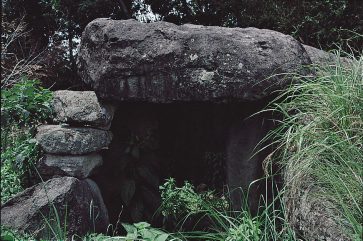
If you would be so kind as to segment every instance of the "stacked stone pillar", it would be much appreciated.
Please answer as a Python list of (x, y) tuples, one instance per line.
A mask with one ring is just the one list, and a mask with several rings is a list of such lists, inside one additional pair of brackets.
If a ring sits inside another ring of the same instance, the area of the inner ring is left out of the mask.
[(69, 176), (84, 179), (90, 177), (98, 166), (102, 165), (103, 161), (100, 152), (102, 149), (107, 148), (112, 139), (112, 134), (109, 130), (113, 116), (114, 110), (113, 106), (101, 104), (98, 100), (96, 94), (92, 91), (56, 91), (54, 94), (53, 107), (55, 118), (54, 118), (56, 125), (44, 125), (39, 127), (36, 139), (45, 153), (44, 157), (39, 161), (37, 165), (39, 173), (45, 178), (60, 176)]
[(112, 106), (101, 104), (93, 91), (55, 91), (52, 106), (55, 117), (54, 124), (39, 126), (36, 137), (37, 141), (44, 152), (44, 156), (38, 161), (37, 166), (38, 171), (44, 181), (23, 191), (12, 198), (1, 207), (1, 225), (17, 230), (21, 233), (31, 234), (40, 239), (48, 239), (47, 217), (53, 218), (58, 214), (61, 227), (66, 226), (69, 241), (73, 235), (82, 235), (93, 232), (105, 232), (109, 224), (109, 216), (100, 191), (96, 183), (90, 179), (92, 174), (103, 161), (99, 152), (110, 144), (113, 135), (109, 130), (113, 116), (114, 110)]
[[(102, 149), (106, 149), (112, 140), (112, 133), (109, 131), (114, 114), (114, 110), (113, 106), (99, 102), (95, 92), (91, 91), (71, 91), (63, 90), (54, 92), (54, 96), (52, 104), (54, 115), (54, 124), (39, 126), (37, 132), (36, 139), (44, 153), (43, 157), (37, 162), (37, 169), (43, 180), (50, 179), (48, 182), (53, 182), (57, 179), (62, 179), (65, 183), (70, 177), (72, 185), (81, 186), (80, 190), (85, 190), (84, 194), (73, 191), (71, 195), (78, 201), (80, 195), (89, 197), (74, 204), (70, 211), (70, 220), (67, 221), (71, 224), (80, 222), (79, 218), (72, 214), (72, 210), (82, 214), (96, 212), (93, 217), (89, 217), (85, 216), (81, 218), (84, 227), (75, 227), (72, 233), (79, 234), (92, 231), (104, 232), (109, 223), (108, 212), (106, 208), (100, 191), (96, 183), (90, 179), (91, 176), (100, 165), (104, 164), (100, 153)], [(96, 230), (92, 230), (89, 224), (96, 224)], [(97, 218), (97, 220), (90, 220)]]

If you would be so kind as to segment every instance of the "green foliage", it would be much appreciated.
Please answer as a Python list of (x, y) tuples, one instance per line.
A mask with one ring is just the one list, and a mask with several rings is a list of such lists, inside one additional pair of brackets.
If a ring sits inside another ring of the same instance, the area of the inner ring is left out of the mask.
[(50, 101), (52, 98), (52, 94), (50, 90), (45, 89), (40, 86), (40, 82), (36, 80), (30, 80), (25, 77), (19, 83), (15, 83), (11, 88), (1, 90), (1, 114), (2, 118), (1, 125), (4, 126), (8, 126), (16, 123), (18, 125), (28, 125), (37, 123), (46, 120), (51, 114)]
[[(280, 128), (273, 132), (271, 136), (278, 148), (274, 155), (284, 169), (286, 186), (286, 198), (294, 197), (301, 198), (303, 192), (308, 186), (310, 191), (307, 200), (315, 200), (326, 208), (324, 212), (331, 217), (344, 229), (349, 237), (354, 240), (361, 235), (363, 229), (361, 221), (363, 217), (362, 200), (363, 193), (362, 189), (363, 151), (363, 56), (357, 59), (352, 56), (349, 60), (342, 62), (338, 58), (335, 64), (317, 67), (318, 75), (310, 78), (300, 77), (298, 83), (293, 85), (278, 98), (272, 105), (272, 110), (281, 114), (283, 118)], [(288, 210), (295, 210), (294, 202), (289, 201)]]
[(177, 187), (175, 179), (170, 178), (159, 188), (161, 192), (162, 203), (161, 208), (162, 206), (162, 214), (165, 216), (175, 216), (180, 217), (189, 213), (196, 213), (202, 210), (202, 197), (195, 192), (193, 185), (186, 181), (184, 185), (180, 188)]
[(1, 240), (4, 241), (18, 241), (29, 240), (27, 241), (36, 240), (31, 237), (31, 236), (23, 234), (19, 234), (17, 231), (13, 230), (10, 229), (3, 226), (1, 226)]
[[(198, 240), (244, 241), (277, 240), (295, 240), (294, 234), (287, 224), (283, 223), (278, 226), (274, 220), (285, 220), (283, 211), (275, 208), (275, 202), (280, 201), (278, 196), (272, 204), (266, 204), (260, 208), (263, 210), (258, 216), (252, 217), (248, 210), (244, 209), (240, 211), (230, 210), (226, 199), (217, 197), (211, 192), (197, 193), (192, 185), (187, 182), (181, 187), (177, 187), (174, 179), (170, 178), (160, 187), (162, 194), (162, 200), (161, 211), (164, 216), (171, 216), (177, 219), (178, 222), (182, 224), (178, 237), (183, 240), (197, 239)], [(204, 224), (200, 226), (193, 225), (193, 231), (183, 231), (183, 226), (190, 217), (194, 218), (196, 223), (201, 223), (204, 219)]]
[(194, 186), (186, 180), (182, 187), (177, 187), (175, 179), (169, 178), (160, 188), (162, 201), (161, 208), (162, 215), (166, 217), (170, 216), (178, 218), (184, 217), (186, 215), (194, 214), (202, 212), (204, 209), (204, 203), (208, 203), (210, 205), (214, 208), (219, 210), (228, 208), (228, 202), (223, 198), (225, 197), (220, 198), (216, 197), (212, 191), (208, 191), (200, 193), (196, 193)]
[[(224, 197), (220, 198), (216, 197), (211, 191), (200, 193), (195, 192), (193, 185), (187, 182), (181, 187), (177, 187), (174, 179), (170, 178), (160, 187), (162, 199), (161, 211), (164, 216), (175, 218), (181, 225), (178, 237), (183, 240), (197, 239), (198, 240), (246, 241), (275, 240), (295, 240), (294, 233), (285, 221), (283, 209), (276, 209), (275, 204), (281, 200), (279, 195), (272, 203), (268, 204), (262, 200), (261, 212), (256, 216), (253, 217), (245, 207), (241, 211), (229, 210), (228, 202)], [(201, 226), (193, 225), (192, 231), (185, 232), (183, 226), (191, 217), (195, 220), (195, 224), (204, 222)], [(276, 220), (282, 221), (278, 226)]]
[(122, 223), (123, 228), (126, 230), (126, 236), (115, 236), (113, 237), (102, 234), (90, 234), (83, 238), (83, 241), (104, 241), (102, 240), (119, 241), (123, 240), (130, 241), (136, 240), (153, 241), (157, 241), (178, 240), (173, 238), (171, 234), (166, 233), (158, 229), (151, 227), (150, 223), (144, 222), (140, 222), (138, 223), (130, 224)]
[(1, 203), (5, 202), (12, 196), (22, 190), (25, 186), (26, 181), (25, 178), (29, 173), (38, 156), (38, 150), (36, 142), (33, 138), (33, 129), (36, 124), (47, 119), (51, 114), (50, 102), (52, 95), (50, 91), (39, 86), (39, 81), (31, 80), (24, 78), (21, 82), (14, 84), (11, 88), (1, 89), (1, 137), (1, 174), (2, 178), (1, 185)]
[(242, 217), (240, 221), (240, 223), (237, 227), (233, 227), (229, 228), (228, 233), (228, 235), (225, 241), (238, 241), (247, 240), (260, 241), (262, 237), (262, 232), (260, 228), (261, 224), (259, 222), (257, 218), (248, 218), (247, 215), (243, 217)]
[(167, 241), (170, 235), (164, 232), (154, 228), (152, 228), (150, 224), (145, 222), (141, 222), (130, 225), (132, 224), (127, 224), (123, 223), (122, 225), (125, 229), (127, 232), (127, 236), (125, 237), (132, 240), (141, 239), (147, 241)]
[(1, 202), (2, 204), (6, 202), (8, 200), (14, 195), (18, 193), (23, 190), (21, 183), (21, 179), (20, 175), (16, 172), (14, 168), (11, 164), (10, 162), (3, 162), (1, 165), (1, 173), (2, 177), (1, 186)]
[(3, 203), (11, 197), (17, 193), (23, 190), (24, 177), (27, 173), (31, 167), (36, 161), (38, 156), (38, 149), (35, 140), (31, 138), (31, 134), (25, 134), (9, 146), (6, 150), (1, 153), (2, 158), (1, 163), (1, 174), (2, 178), (1, 183), (1, 203)]

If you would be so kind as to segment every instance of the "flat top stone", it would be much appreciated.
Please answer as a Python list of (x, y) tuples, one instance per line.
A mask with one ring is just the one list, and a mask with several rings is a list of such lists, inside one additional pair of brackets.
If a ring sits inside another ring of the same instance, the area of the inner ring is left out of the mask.
[(55, 117), (55, 121), (63, 123), (68, 123), (72, 124), (77, 123), (86, 124), (97, 127), (108, 129), (113, 117), (114, 112), (114, 108), (110, 105), (104, 104), (99, 101), (94, 91), (78, 91), (60, 90), (54, 92), (54, 97), (52, 102), (52, 106), (54, 111)]
[(291, 82), (289, 74), (294, 73), (307, 74), (307, 70), (301, 67), (311, 63), (310, 59), (302, 45), (292, 37), (278, 32), (264, 29), (248, 28), (229, 28), (209, 26), (201, 26), (188, 24), (180, 26), (165, 22), (141, 23), (135, 20), (122, 20), (96, 19), (87, 25), (83, 33), (79, 51), (78, 64), (79, 72), (84, 82), (90, 85), (101, 99), (121, 101), (142, 101), (160, 103), (165, 103), (177, 101), (198, 101), (239, 100), (246, 101), (257, 100), (270, 95), (272, 91), (282, 88)]

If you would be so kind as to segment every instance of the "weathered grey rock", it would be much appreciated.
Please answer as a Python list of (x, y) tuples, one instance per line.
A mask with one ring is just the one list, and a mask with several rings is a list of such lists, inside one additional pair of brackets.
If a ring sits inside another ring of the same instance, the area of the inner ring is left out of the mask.
[(351, 61), (349, 58), (341, 57), (337, 58), (337, 55), (327, 52), (323, 50), (312, 47), (307, 45), (303, 45), (311, 60), (313, 65), (323, 66), (323, 67), (327, 65), (336, 65), (339, 60), (344, 66), (352, 62)]
[[(61, 221), (62, 229), (66, 219), (67, 226), (68, 238), (70, 239), (72, 235), (83, 235), (89, 232), (105, 232), (109, 223), (108, 213), (97, 186), (92, 180), (81, 180), (71, 177), (61, 177), (52, 179), (29, 188), (18, 194), (7, 202), (1, 208), (1, 224), (24, 233), (33, 234), (37, 237), (46, 240), (50, 240), (50, 237), (45, 236), (49, 227), (45, 222), (44, 217), (50, 219), (55, 217), (54, 207), (56, 209)], [(93, 212), (93, 217), (90, 217), (90, 207)]]
[(109, 129), (113, 117), (114, 111), (114, 107), (111, 105), (103, 104), (99, 102), (96, 95), (94, 91), (76, 91), (60, 90), (54, 92), (54, 97), (52, 105), (55, 115), (55, 121), (63, 123), (78, 124), (85, 124), (104, 129)]
[(187, 24), (180, 26), (165, 22), (141, 23), (135, 20), (124, 20), (96, 19), (87, 26), (83, 33), (79, 51), (78, 68), (83, 81), (93, 87), (100, 99), (115, 100), (135, 100), (162, 103), (176, 101), (220, 101), (233, 99), (242, 100), (257, 100), (269, 95), (272, 91), (282, 88), (292, 80), (286, 74), (293, 73), (307, 74), (307, 70), (302, 69), (302, 65), (311, 64), (310, 59), (302, 45), (292, 37), (281, 33), (269, 30), (252, 28), (241, 28), (207, 27)]
[(306, 240), (315, 240), (338, 241), (348, 241), (352, 240), (347, 234), (352, 227), (350, 227), (339, 218), (340, 214), (336, 213), (334, 206), (327, 200), (323, 200), (315, 193), (317, 188), (317, 187), (313, 185), (314, 181), (311, 180), (312, 185), (309, 187), (303, 187), (296, 196), (288, 196), (286, 199), (290, 224), (294, 227), (297, 232), (301, 233)]
[(307, 45), (303, 45), (309, 56), (311, 60), (314, 65), (324, 65), (328, 63), (334, 63), (335, 59), (333, 54), (329, 53), (324, 51)]
[(58, 125), (43, 125), (38, 128), (38, 132), (35, 137), (42, 148), (46, 153), (57, 154), (77, 155), (95, 152), (107, 147), (110, 143), (112, 139), (112, 135), (110, 131), (103, 130), (84, 127), (69, 127)]
[(70, 155), (63, 156), (59, 155), (55, 155), (47, 154), (42, 157), (37, 164), (37, 168), (42, 177), (66, 176), (70, 176), (75, 177), (80, 179), (84, 179), (92, 175), (97, 167), (102, 165), (103, 162), (101, 154), (91, 153), (93, 154), (79, 156), (77, 155), (72, 156)]
[[(264, 180), (256, 182), (263, 177), (263, 162), (271, 150), (267, 147), (267, 143), (261, 144), (262, 141), (270, 130), (272, 130), (274, 126), (272, 113), (268, 112), (264, 112), (244, 119), (243, 120), (239, 119), (232, 124), (229, 128), (228, 134), (228, 138), (226, 142), (226, 169), (227, 183), (231, 192), (230, 196), (233, 208), (237, 210), (243, 207), (243, 200), (247, 197), (250, 210), (253, 214), (257, 214), (261, 195), (265, 194), (263, 187), (265, 186)], [(265, 150), (256, 151), (264, 146)]]

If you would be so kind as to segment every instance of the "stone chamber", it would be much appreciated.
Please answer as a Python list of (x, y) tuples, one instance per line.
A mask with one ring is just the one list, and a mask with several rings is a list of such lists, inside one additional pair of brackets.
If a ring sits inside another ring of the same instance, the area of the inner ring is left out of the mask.
[[(160, 205), (159, 185), (167, 178), (174, 177), (180, 186), (186, 179), (196, 186), (198, 190), (213, 189), (220, 193), (240, 187), (246, 191), (251, 183), (263, 176), (262, 162), (270, 150), (259, 151), (262, 146), (269, 143), (259, 143), (275, 125), (274, 120), (280, 118), (267, 112), (251, 115), (262, 110), (275, 96), (277, 92), (294, 82), (294, 75), (310, 75), (315, 73), (307, 65), (332, 60), (331, 55), (323, 51), (303, 45), (292, 37), (274, 31), (254, 28), (228, 28), (185, 24), (181, 26), (163, 22), (145, 24), (132, 20), (96, 19), (87, 25), (82, 36), (77, 63), (81, 79), (89, 87), (89, 91), (55, 91), (53, 101), (54, 119), (38, 128), (36, 139), (43, 152), (43, 157), (37, 162), (37, 168), (45, 181), (29, 188), (15, 196), (1, 207), (1, 224), (23, 232), (35, 233), (42, 237), (42, 212), (49, 213), (49, 201), (60, 211), (60, 218), (64, 218), (64, 208), (67, 204), (68, 223), (71, 227), (69, 234), (83, 235), (88, 232), (105, 232), (109, 224), (114, 224), (117, 220), (134, 222), (145, 220), (158, 225), (161, 219), (154, 214)], [(260, 193), (266, 193), (265, 186), (257, 182), (252, 185), (249, 197), (250, 208), (255, 214)], [(241, 207), (241, 192), (231, 192), (231, 201), (234, 208)]]
[[(123, 103), (118, 105), (110, 129), (113, 134), (113, 139), (107, 150), (102, 151), (104, 163), (92, 177), (99, 186), (106, 205), (109, 211), (110, 221), (115, 223), (121, 216), (121, 220), (137, 222), (143, 220), (157, 223), (161, 221), (159, 215), (154, 215), (160, 205), (160, 196), (159, 187), (167, 178), (174, 177), (180, 186), (186, 181), (190, 182), (196, 187), (215, 190), (220, 194), (227, 191), (227, 183), (232, 188), (244, 185), (245, 189), (254, 180), (262, 177), (262, 161), (267, 151), (258, 154), (250, 160), (253, 155), (258, 152), (255, 148), (272, 126), (272, 115), (267, 113), (251, 117), (257, 110), (261, 110), (269, 102), (265, 99), (249, 103), (238, 102), (230, 103), (207, 103), (199, 102), (163, 104), (147, 103)], [(257, 183), (251, 192), (251, 205), (256, 208), (257, 190)], [(240, 201), (235, 200), (235, 204), (239, 205)]]

